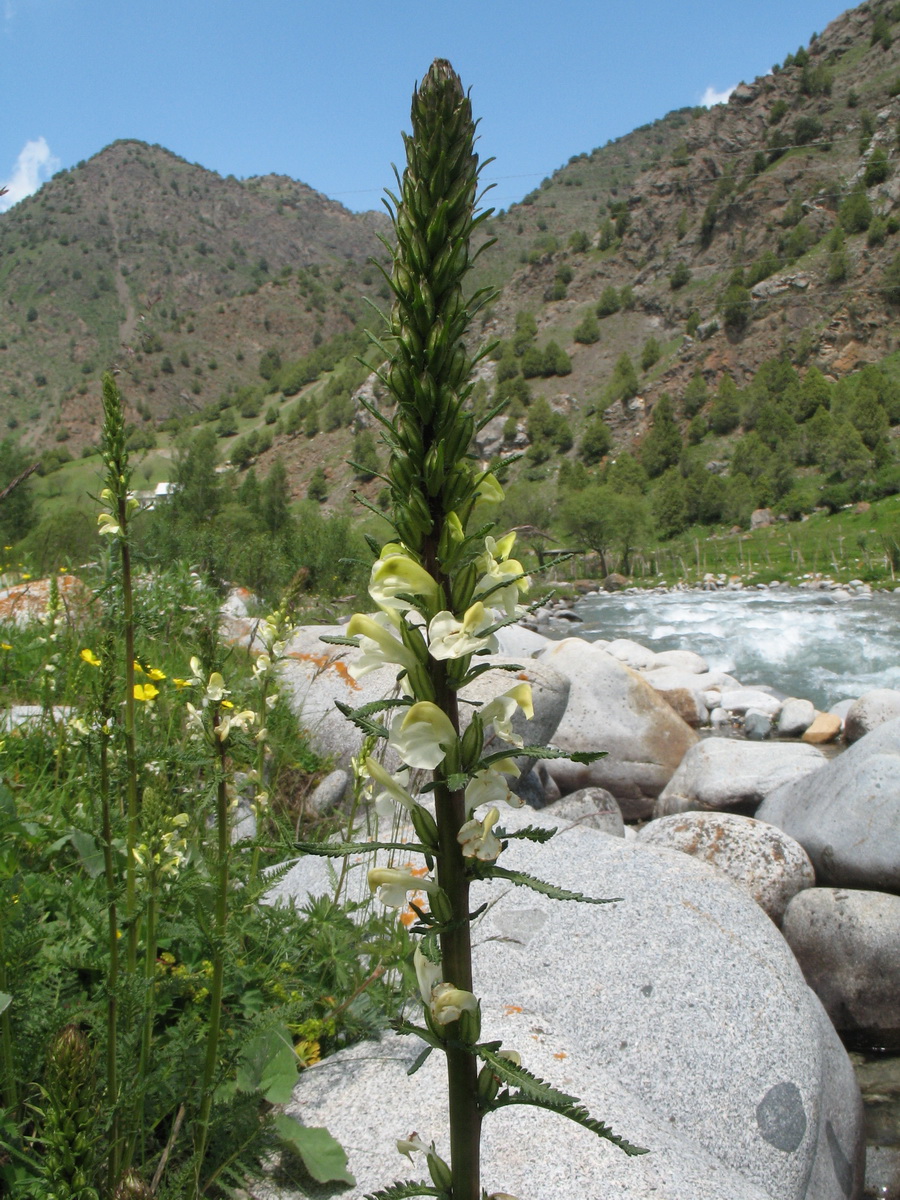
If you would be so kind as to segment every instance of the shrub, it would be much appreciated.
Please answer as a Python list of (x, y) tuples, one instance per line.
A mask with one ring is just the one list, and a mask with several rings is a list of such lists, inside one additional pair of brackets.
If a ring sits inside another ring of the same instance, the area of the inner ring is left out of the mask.
[(576, 327), (573, 335), (574, 341), (583, 344), (592, 344), (597, 342), (600, 338), (600, 328), (596, 315), (590, 311)]
[(801, 94), (812, 97), (831, 94), (833, 79), (830, 70), (822, 63), (814, 65), (808, 62), (804, 66), (802, 71), (799, 90)]
[(849, 195), (841, 204), (839, 210), (839, 219), (844, 230), (849, 234), (861, 233), (867, 230), (873, 216), (871, 205), (864, 191), (856, 190)]
[(896, 254), (884, 272), (882, 284), (882, 293), (886, 301), (892, 305), (900, 305), (900, 254)]
[(609, 285), (604, 289), (596, 306), (596, 315), (601, 319), (619, 311), (621, 306), (621, 300), (618, 292), (615, 287)]
[(641, 367), (643, 371), (647, 371), (658, 362), (661, 356), (661, 348), (659, 343), (655, 337), (651, 336), (646, 340), (642, 350), (641, 359)]
[(669, 278), (670, 289), (674, 290), (678, 290), (688, 284), (692, 277), (692, 272), (685, 261), (680, 261), (676, 266)]
[(612, 432), (602, 419), (595, 417), (585, 428), (579, 447), (579, 456), (589, 465), (596, 464), (608, 453), (612, 446)]
[(722, 301), (723, 322), (726, 330), (733, 334), (740, 334), (746, 327), (750, 318), (752, 307), (752, 298), (748, 289), (742, 285), (733, 283), (726, 288)]
[(884, 182), (888, 178), (889, 172), (888, 156), (884, 148), (879, 146), (874, 149), (866, 165), (864, 176), (864, 185), (868, 188)]
[(307, 498), (322, 503), (327, 499), (328, 493), (328, 488), (326, 476), (323, 467), (316, 467), (310, 479), (307, 489)]
[(793, 138), (796, 145), (805, 145), (816, 140), (821, 134), (823, 130), (822, 120), (813, 115), (803, 115), (794, 122), (793, 131)]
[(788, 111), (789, 107), (786, 100), (782, 99), (778, 99), (773, 105), (769, 115), (769, 124), (773, 126), (777, 124), (785, 115)]

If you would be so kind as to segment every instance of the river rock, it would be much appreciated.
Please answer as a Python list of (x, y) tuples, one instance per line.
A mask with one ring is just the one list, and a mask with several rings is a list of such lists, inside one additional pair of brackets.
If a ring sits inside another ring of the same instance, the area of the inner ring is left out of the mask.
[(720, 705), (728, 711), (742, 716), (750, 707), (764, 712), (772, 718), (779, 712), (782, 702), (770, 693), (754, 688), (739, 688), (722, 691)]
[(837, 1030), (865, 1037), (871, 1044), (895, 1050), (900, 1049), (900, 923), (900, 897), (879, 892), (818, 887), (793, 897), (786, 911), (782, 932), (797, 958), (809, 985), (817, 993)]
[(307, 799), (305, 807), (310, 812), (318, 816), (324, 815), (340, 805), (346, 795), (350, 782), (350, 774), (345, 770), (337, 768), (326, 775), (314, 789)]
[[(321, 636), (345, 635), (343, 626), (304, 626), (294, 631), (286, 648), (286, 659), (281, 669), (280, 682), (317, 752), (332, 757), (338, 766), (346, 767), (362, 745), (362, 732), (348, 722), (335, 707), (336, 701), (355, 707), (398, 694), (395, 680), (398, 668), (391, 666), (379, 668), (357, 681), (349, 674), (348, 665), (361, 653), (352, 647), (330, 645), (321, 641)], [(566, 679), (545, 662), (529, 658), (521, 664), (522, 672), (511, 673), (501, 670), (484, 673), (459, 694), (465, 700), (484, 703), (512, 687), (521, 676), (532, 684), (535, 718), (527, 723), (520, 711), (513, 719), (513, 730), (534, 745), (549, 742), (566, 708), (569, 690)], [(472, 709), (470, 704), (462, 704), (460, 712), (462, 726), (466, 727)], [(498, 664), (518, 661), (497, 655), (489, 660)], [(521, 765), (530, 768), (531, 759)]]
[(800, 891), (815, 886), (815, 873), (808, 856), (800, 845), (775, 827), (749, 817), (728, 813), (687, 812), (649, 822), (637, 834), (639, 842), (683, 852), (722, 870), (763, 908), (776, 924), (780, 924), (789, 901)]
[(673, 709), (681, 719), (694, 729), (707, 724), (709, 718), (709, 711), (700, 695), (692, 689), (682, 688), (675, 688), (666, 690), (657, 688), (658, 692)]
[(798, 744), (774, 743), (759, 744), (726, 738), (709, 738), (694, 744), (656, 801), (653, 816), (660, 817), (692, 810), (713, 810), (756, 807), (771, 792), (789, 780), (795, 780), (818, 770), (826, 761), (822, 752), (812, 747)]
[(650, 670), (655, 665), (656, 655), (653, 651), (629, 639), (619, 638), (607, 643), (605, 649), (608, 654), (636, 670)]
[(816, 711), (810, 700), (793, 698), (785, 699), (778, 717), (777, 726), (777, 733), (783, 737), (799, 737), (808, 729), (815, 719)]
[(654, 801), (690, 747), (697, 741), (697, 735), (639, 674), (603, 650), (598, 649), (580, 639), (570, 638), (550, 645), (538, 661), (562, 673), (570, 682), (569, 703), (552, 739), (554, 746), (572, 751), (605, 750), (608, 756), (588, 766), (565, 760), (550, 760), (544, 764), (564, 795), (588, 786), (606, 787), (616, 798), (627, 821), (649, 815)]
[[(517, 1195), (565, 1200), (648, 1200), (846, 1200), (861, 1190), (863, 1129), (858, 1089), (848, 1057), (783, 939), (765, 914), (722, 874), (686, 856), (631, 843), (575, 824), (543, 847), (513, 840), (503, 864), (588, 894), (622, 897), (621, 902), (590, 909), (509, 886), (476, 884), (472, 907), (495, 901), (474, 928), (474, 975), (483, 1015), (482, 1040), (498, 1039), (521, 1053), (524, 1066), (578, 1097), (617, 1133), (653, 1152), (629, 1158), (608, 1143), (550, 1114), (513, 1105), (486, 1119), (484, 1130), (484, 1187)], [(412, 1078), (406, 1072), (422, 1047), (416, 1038), (390, 1036), (340, 1052), (303, 1072), (288, 1109), (306, 1125), (326, 1126), (345, 1146), (357, 1183), (340, 1194), (354, 1200), (399, 1178), (425, 1173), (399, 1160), (393, 1143), (414, 1130), (447, 1154), (445, 1068), (440, 1054), (432, 1054)], [(292, 871), (299, 902), (307, 898), (303, 878), (315, 877), (327, 888), (327, 869), (305, 858)], [(547, 813), (528, 812), (529, 824), (556, 824)], [(526, 819), (512, 810), (503, 820), (510, 830)], [(310, 1194), (293, 1190), (269, 1193), (286, 1198)]]
[(543, 651), (550, 642), (548, 638), (519, 624), (502, 627), (497, 633), (500, 654), (511, 659), (536, 657)]
[(900, 716), (900, 691), (884, 688), (871, 690), (853, 702), (846, 715), (844, 723), (844, 737), (847, 742), (855, 742), (877, 727)]
[(802, 736), (802, 740), (808, 744), (824, 744), (836, 740), (842, 731), (843, 723), (840, 717), (836, 714), (819, 712)]
[(694, 651), (686, 650), (658, 651), (655, 656), (654, 669), (669, 667), (693, 674), (707, 674), (709, 670), (709, 665), (706, 659)]
[(756, 708), (750, 708), (743, 715), (743, 729), (746, 737), (753, 741), (762, 741), (768, 738), (772, 731), (772, 719), (767, 713)]
[(613, 836), (625, 837), (625, 829), (621, 809), (613, 796), (603, 788), (586, 788), (570, 794), (558, 800), (547, 808), (547, 816), (556, 821), (583, 824)]
[(818, 770), (773, 790), (757, 812), (757, 817), (776, 825), (802, 844), (812, 859), (819, 884), (900, 892), (900, 719), (895, 719), (873, 730)]

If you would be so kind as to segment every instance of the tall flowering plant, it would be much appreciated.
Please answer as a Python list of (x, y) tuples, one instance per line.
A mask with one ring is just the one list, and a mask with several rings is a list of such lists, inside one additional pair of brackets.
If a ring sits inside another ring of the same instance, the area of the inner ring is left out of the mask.
[[(474, 260), (470, 239), (491, 211), (477, 212), (479, 171), (471, 104), (449, 62), (436, 60), (412, 98), (412, 135), (404, 135), (408, 163), (388, 204), (396, 237), (392, 268), (386, 275), (394, 299), (387, 332), (374, 340), (385, 360), (379, 376), (394, 405), (391, 419), (370, 405), (391, 454), (386, 478), (391, 490), (393, 540), (379, 548), (368, 587), (377, 612), (353, 615), (343, 641), (363, 651), (350, 668), (357, 677), (386, 664), (396, 667), (402, 696), (344, 712), (368, 737), (384, 740), (402, 767), (392, 774), (371, 754), (361, 764), (382, 814), (405, 810), (419, 840), (401, 848), (421, 852), (428, 873), (378, 866), (369, 872), (369, 886), (387, 906), (405, 906), (409, 892), (425, 893), (428, 902), (417, 907), (415, 963), (425, 1023), (398, 1026), (447, 1056), (451, 1161), (417, 1139), (399, 1144), (402, 1153), (424, 1152), (433, 1184), (401, 1184), (378, 1194), (385, 1199), (424, 1194), (471, 1200), (480, 1199), (480, 1123), (488, 1112), (514, 1102), (538, 1104), (585, 1125), (630, 1153), (640, 1152), (587, 1113), (578, 1101), (538, 1079), (495, 1043), (480, 1043), (480, 1004), (472, 970), (469, 892), (472, 881), (501, 878), (565, 900), (588, 899), (498, 865), (511, 835), (545, 841), (547, 832), (529, 828), (508, 836), (496, 827), (502, 805), (520, 805), (507, 780), (518, 773), (512, 754), (552, 758), (554, 750), (524, 746), (511, 725), (517, 712), (532, 717), (531, 688), (520, 681), (474, 713), (464, 731), (460, 722), (459, 691), (494, 665), (478, 659), (497, 650), (496, 631), (521, 616), (530, 579), (514, 554), (515, 534), (494, 537), (482, 514), (504, 495), (496, 476), (478, 466), (469, 449), (477, 427), (469, 405), (474, 367), (486, 351), (471, 353), (466, 338), (472, 318), (494, 294), (485, 288), (466, 298), (463, 285)], [(431, 772), (432, 778), (417, 793), (410, 789), (411, 773)], [(484, 745), (488, 734), (506, 746), (489, 753)], [(360, 849), (340, 844), (327, 852), (339, 855)], [(373, 842), (369, 848), (394, 848), (395, 843)]]

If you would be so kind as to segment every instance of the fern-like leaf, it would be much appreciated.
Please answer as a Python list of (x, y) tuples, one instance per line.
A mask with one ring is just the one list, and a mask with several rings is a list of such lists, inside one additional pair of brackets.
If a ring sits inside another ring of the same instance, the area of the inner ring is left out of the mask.
[(517, 831), (509, 832), (498, 826), (494, 831), (495, 836), (501, 841), (506, 840), (521, 839), (539, 843), (547, 843), (557, 832), (557, 828), (545, 829), (529, 825)]
[(492, 1104), (492, 1109), (508, 1106), (525, 1104), (542, 1108), (566, 1118), (586, 1128), (600, 1137), (612, 1143), (629, 1156), (637, 1156), (649, 1153), (648, 1149), (636, 1145), (613, 1132), (609, 1126), (593, 1117), (581, 1103), (576, 1101), (565, 1105), (552, 1103), (537, 1102), (522, 1094), (512, 1095), (500, 1095)]
[(477, 1054), (494, 1072), (504, 1084), (519, 1089), (516, 1094), (502, 1093), (492, 1102), (492, 1109), (514, 1104), (528, 1104), (554, 1112), (581, 1125), (614, 1144), (630, 1155), (647, 1153), (646, 1149), (634, 1145), (614, 1134), (608, 1126), (592, 1117), (582, 1103), (575, 1097), (558, 1089), (525, 1068), (502, 1056), (490, 1044), (480, 1044), (474, 1048)]
[(365, 733), (378, 738), (388, 738), (389, 730), (383, 725), (377, 722), (369, 720), (367, 717), (358, 715), (357, 711), (340, 701), (335, 701), (335, 705), (342, 714)]
[(294, 848), (306, 854), (323, 857), (346, 857), (357, 853), (362, 854), (379, 850), (398, 850), (411, 853), (427, 853), (427, 847), (417, 843), (405, 842), (385, 842), (374, 841), (370, 842), (329, 843), (303, 842), (294, 843)]
[(560, 759), (564, 758), (578, 763), (587, 765), (605, 757), (609, 753), (604, 751), (592, 752), (571, 751), (554, 747), (526, 746), (521, 748), (502, 750), (486, 756), (480, 761), (475, 769), (479, 770), (489, 766), (495, 762), (514, 755), (544, 760)]
[(411, 1180), (395, 1182), (387, 1188), (366, 1195), (363, 1200), (404, 1200), (408, 1197), (426, 1196), (443, 1197), (449, 1198), (449, 1194), (426, 1183)]
[(510, 870), (490, 864), (479, 865), (474, 868), (476, 876), (483, 879), (498, 878), (507, 880), (517, 886), (525, 886), (537, 892), (558, 900), (571, 901), (593, 904), (605, 904), (619, 902), (624, 898), (593, 898), (553, 885), (522, 872)]

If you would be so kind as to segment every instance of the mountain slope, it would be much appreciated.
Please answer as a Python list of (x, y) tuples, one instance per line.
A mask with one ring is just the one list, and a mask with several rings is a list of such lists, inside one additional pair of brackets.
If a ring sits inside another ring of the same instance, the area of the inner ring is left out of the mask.
[(62, 171), (38, 192), (0, 217), (0, 417), (27, 425), (28, 439), (39, 443), (65, 430), (76, 445), (92, 438), (90, 419), (96, 412), (99, 374), (111, 364), (121, 365), (127, 398), (160, 418), (182, 408), (201, 407), (225, 390), (258, 381), (260, 354), (273, 347), (282, 357), (297, 357), (334, 334), (354, 327), (362, 313), (361, 293), (377, 294), (378, 276), (365, 262), (380, 249), (375, 235), (387, 229), (387, 219), (376, 213), (357, 215), (300, 183), (276, 175), (242, 181), (221, 177), (157, 147), (121, 140), (70, 171)]

